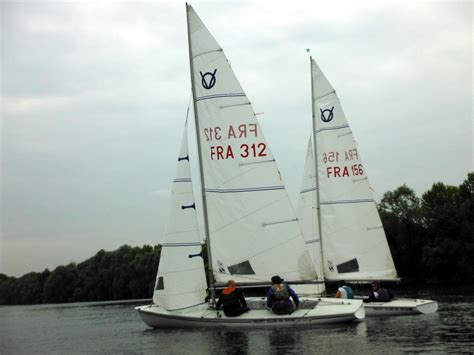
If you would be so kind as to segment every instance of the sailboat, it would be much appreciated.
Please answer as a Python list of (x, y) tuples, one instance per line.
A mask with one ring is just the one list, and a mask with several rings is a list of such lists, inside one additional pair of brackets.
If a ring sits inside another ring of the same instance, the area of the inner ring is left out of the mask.
[[(176, 177), (173, 182), (170, 204), (170, 212), (151, 305), (135, 307), (147, 325), (154, 328), (175, 327), (219, 327), (292, 326), (347, 322), (365, 318), (365, 312), (361, 300), (344, 300), (314, 297), (302, 297), (299, 308), (290, 315), (276, 315), (267, 308), (263, 297), (247, 297), (247, 306), (252, 310), (238, 317), (227, 317), (215, 308), (215, 290), (232, 278), (241, 287), (269, 287), (272, 275), (279, 275), (288, 283), (299, 287), (298, 292), (314, 293), (317, 285), (323, 283), (318, 278), (305, 243), (299, 224), (272, 154), (247, 97), (239, 83), (222, 49), (190, 5), (186, 4), (188, 29), (188, 41), (196, 136), (201, 188), (203, 225), (208, 261), (207, 278), (202, 257), (202, 242), (199, 234), (194, 196), (189, 163), (190, 157), (185, 133), (181, 144)], [(210, 301), (206, 301), (206, 289), (211, 293)]]
[[(336, 281), (343, 280), (355, 283), (369, 283), (373, 281), (399, 281), (377, 208), (359, 152), (336, 92), (311, 56), (312, 107), (313, 125), (312, 140), (310, 136), (306, 156), (305, 169), (299, 203), (299, 218), (305, 240), (318, 274), (323, 275), (326, 281)], [(367, 316), (380, 315), (396, 315), (430, 313), (436, 312), (438, 305), (436, 301), (411, 299), (395, 299), (389, 302), (373, 302), (364, 304)]]

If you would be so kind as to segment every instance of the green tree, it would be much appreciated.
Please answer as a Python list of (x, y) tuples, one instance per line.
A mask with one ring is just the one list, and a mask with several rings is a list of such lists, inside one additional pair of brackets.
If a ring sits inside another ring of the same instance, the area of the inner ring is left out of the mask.
[(378, 206), (380, 215), (398, 274), (404, 280), (408, 282), (416, 281), (420, 283), (423, 279), (423, 265), (421, 264), (422, 250), (422, 242), (425, 232), (421, 222), (422, 220), (420, 200), (416, 195), (414, 191), (404, 184), (393, 191), (386, 192)]

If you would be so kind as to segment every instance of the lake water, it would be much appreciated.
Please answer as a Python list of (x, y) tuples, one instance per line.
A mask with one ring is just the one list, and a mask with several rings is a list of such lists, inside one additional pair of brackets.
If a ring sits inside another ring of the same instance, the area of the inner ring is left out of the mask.
[[(86, 303), (0, 307), (0, 354), (23, 353), (55, 353), (59, 354), (84, 353), (149, 353), (172, 354), (280, 354), (287, 353), (310, 354), (320, 353), (371, 354), (410, 352), (445, 353), (460, 352), (474, 352), (474, 296), (458, 294), (453, 291), (431, 291), (427, 293), (416, 293), (417, 298), (437, 299), (439, 306), (438, 313), (428, 315), (379, 318), (367, 318), (363, 322), (302, 329), (295, 328), (236, 330), (151, 330), (144, 324), (131, 303)], [(405, 296), (416, 296), (412, 293), (405, 292)]]

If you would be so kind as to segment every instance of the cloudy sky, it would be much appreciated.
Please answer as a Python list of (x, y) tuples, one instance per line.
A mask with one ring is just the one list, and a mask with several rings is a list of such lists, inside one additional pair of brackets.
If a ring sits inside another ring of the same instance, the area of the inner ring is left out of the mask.
[[(149, 2), (19, 2), (1, 1), (1, 218), (0, 273), (17, 276), (74, 261), (79, 262), (95, 254), (99, 249), (112, 250), (126, 243), (131, 245), (158, 244), (164, 227), (167, 201), (190, 93), (185, 4), (177, 1)], [(191, 2), (197, 12), (223, 48), (256, 112), (265, 112), (258, 116), (293, 200), (298, 194), (311, 122), (309, 60), (305, 48), (309, 49), (337, 91), (357, 142), (377, 201), (386, 192), (406, 183), (420, 195), (438, 181), (458, 186), (473, 168), (472, 61), (472, 1), (366, 1), (330, 1), (238, 1)]]

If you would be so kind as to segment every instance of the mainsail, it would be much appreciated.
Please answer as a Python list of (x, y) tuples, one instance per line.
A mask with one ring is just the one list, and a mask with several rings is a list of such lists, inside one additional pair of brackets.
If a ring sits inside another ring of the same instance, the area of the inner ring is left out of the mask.
[(272, 276), (278, 274), (287, 281), (315, 280), (316, 273), (302, 236), (298, 222), (274, 159), (247, 97), (239, 83), (223, 51), (192, 8), (188, 5), (188, 16), (190, 43), (190, 57), (194, 86), (193, 90), (200, 148), (203, 184), (205, 191), (204, 204), (207, 208), (208, 239), (210, 243), (214, 276), (217, 282), (224, 282), (231, 278), (239, 282), (259, 283), (268, 282)]
[(351, 131), (335, 91), (314, 60), (311, 59), (313, 105), (313, 135), (315, 140), (316, 164), (318, 171), (319, 202), (324, 273), (327, 280), (383, 280), (396, 279), (397, 275), (384, 231), (362, 162)]
[(201, 253), (201, 240), (198, 229), (197, 218), (191, 178), (186, 126), (183, 134), (176, 172), (176, 177), (173, 182), (169, 208), (169, 216), (163, 243), (153, 297), (153, 302), (169, 310), (173, 310), (192, 306), (205, 302), (207, 284), (205, 276), (204, 265), (202, 257), (189, 257)]

